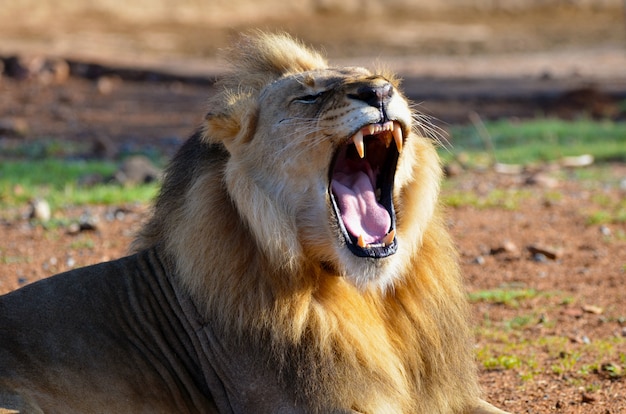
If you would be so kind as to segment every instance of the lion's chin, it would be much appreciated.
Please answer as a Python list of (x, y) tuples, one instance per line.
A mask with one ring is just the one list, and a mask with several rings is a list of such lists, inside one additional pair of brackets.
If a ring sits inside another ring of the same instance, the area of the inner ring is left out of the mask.
[(340, 257), (341, 264), (338, 268), (338, 273), (347, 281), (361, 291), (376, 289), (382, 291), (393, 289), (400, 270), (396, 268), (397, 260), (392, 256), (385, 258), (366, 258), (357, 256), (344, 249)]

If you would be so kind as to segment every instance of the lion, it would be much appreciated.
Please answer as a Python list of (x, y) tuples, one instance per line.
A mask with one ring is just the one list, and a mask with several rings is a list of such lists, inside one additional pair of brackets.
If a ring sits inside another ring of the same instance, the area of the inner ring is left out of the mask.
[(128, 257), (67, 272), (24, 287), (0, 298), (0, 406), (27, 413), (147, 412), (152, 413), (504, 413), (480, 398), (466, 299), (454, 246), (443, 222), (438, 196), (442, 174), (434, 140), (421, 134), (419, 120), (399, 88), (399, 79), (385, 71), (374, 72), (358, 67), (333, 67), (319, 54), (285, 34), (246, 34), (228, 54), (233, 71), (220, 81), (200, 129), (184, 143), (167, 168), (150, 218), (139, 232)]

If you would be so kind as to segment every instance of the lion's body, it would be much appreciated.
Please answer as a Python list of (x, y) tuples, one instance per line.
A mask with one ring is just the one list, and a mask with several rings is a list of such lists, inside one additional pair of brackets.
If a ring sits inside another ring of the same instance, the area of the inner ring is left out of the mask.
[[(187, 141), (169, 166), (152, 217), (136, 240), (134, 256), (54, 277), (0, 298), (0, 407), (21, 401), (49, 412), (94, 412), (349, 413), (499, 413), (479, 399), (467, 305), (452, 244), (436, 208), (441, 171), (433, 143), (411, 131), (411, 114), (394, 81), (359, 69), (327, 69), (324, 60), (285, 37), (263, 35), (245, 44), (237, 57), (240, 69), (224, 81), (202, 131)], [(365, 130), (364, 152), (359, 159), (346, 143), (353, 134), (356, 143)], [(366, 179), (363, 192), (352, 182)]]

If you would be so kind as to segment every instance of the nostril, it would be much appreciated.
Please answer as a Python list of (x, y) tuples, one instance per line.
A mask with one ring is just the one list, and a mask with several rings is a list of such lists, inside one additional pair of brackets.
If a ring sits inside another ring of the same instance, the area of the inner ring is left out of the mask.
[(388, 98), (392, 97), (393, 89), (392, 84), (386, 83), (385, 84), (376, 86), (368, 85), (359, 87), (355, 93), (347, 95), (351, 98), (360, 100), (370, 105), (379, 108)]

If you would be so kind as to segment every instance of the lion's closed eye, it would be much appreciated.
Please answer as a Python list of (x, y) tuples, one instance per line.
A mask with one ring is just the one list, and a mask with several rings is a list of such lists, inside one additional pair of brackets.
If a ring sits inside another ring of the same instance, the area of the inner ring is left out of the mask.
[(307, 104), (317, 103), (324, 94), (326, 92), (318, 92), (320, 93), (313, 94), (309, 94), (305, 95), (295, 98), (292, 102), (298, 103)]

